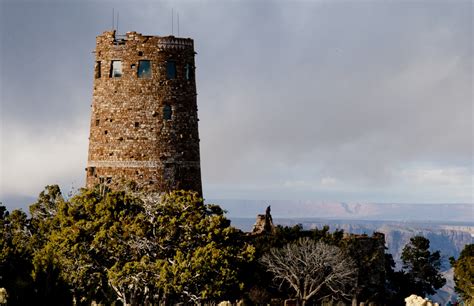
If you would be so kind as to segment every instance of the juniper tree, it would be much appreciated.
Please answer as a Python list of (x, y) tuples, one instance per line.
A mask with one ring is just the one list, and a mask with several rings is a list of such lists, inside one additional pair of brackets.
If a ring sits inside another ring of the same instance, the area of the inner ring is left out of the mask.
[(317, 242), (307, 237), (301, 238), (280, 248), (274, 248), (261, 257), (261, 262), (274, 277), (282, 283), (286, 283), (293, 289), (299, 301), (304, 305), (308, 301), (315, 298), (320, 299), (331, 297), (338, 299), (342, 298), (349, 299), (351, 296), (351, 289), (356, 285), (357, 279), (357, 268), (355, 262), (340, 249), (336, 246), (326, 244), (322, 242)]
[(204, 204), (202, 200), (196, 193), (184, 192), (174, 192), (170, 194), (158, 195), (120, 191), (102, 193), (97, 190), (83, 190), (67, 202), (60, 203), (57, 210), (58, 229), (52, 232), (46, 246), (37, 253), (37, 257), (46, 258), (60, 267), (62, 277), (74, 291), (77, 301), (88, 302), (94, 301), (110, 303), (115, 298), (126, 304), (137, 305), (157, 301), (164, 298), (198, 302), (204, 300), (215, 299), (239, 290), (241, 286), (238, 276), (239, 266), (252, 258), (253, 248), (243, 242), (237, 230), (231, 227), (222, 210), (217, 206)]
[(430, 245), (430, 241), (426, 238), (422, 236), (416, 236), (411, 238), (409, 243), (403, 249), (401, 257), (403, 264), (403, 271), (405, 275), (405, 287), (410, 290), (412, 294), (423, 296), (435, 294), (437, 289), (441, 288), (445, 283), (446, 281), (440, 273), (441, 263), (441, 256), (439, 251), (431, 252), (429, 249)]
[(454, 269), (455, 290), (460, 296), (464, 302), (468, 305), (474, 304), (474, 244), (469, 244), (464, 247), (458, 259), (450, 258), (451, 265)]

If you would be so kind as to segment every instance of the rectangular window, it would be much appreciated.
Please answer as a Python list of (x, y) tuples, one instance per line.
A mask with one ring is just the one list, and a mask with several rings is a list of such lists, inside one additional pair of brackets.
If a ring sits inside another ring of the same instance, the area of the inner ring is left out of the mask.
[(97, 61), (95, 67), (95, 78), (100, 78), (101, 76), (101, 62), (99, 61)]
[(169, 104), (165, 104), (163, 107), (163, 119), (166, 120), (171, 120), (172, 118), (172, 109), (170, 105)]
[(194, 67), (190, 64), (189, 63), (185, 65), (185, 76), (186, 80), (190, 80), (194, 79)]
[(176, 63), (173, 61), (168, 61), (166, 66), (167, 70), (167, 78), (170, 79), (175, 79), (176, 77)]
[(149, 60), (141, 60), (139, 61), (138, 70), (138, 77), (141, 78), (151, 78), (152, 74), (151, 73), (151, 64)]
[(114, 60), (113, 62), (112, 60), (111, 71), (110, 77), (114, 78), (123, 76), (122, 75), (122, 62), (119, 60)]

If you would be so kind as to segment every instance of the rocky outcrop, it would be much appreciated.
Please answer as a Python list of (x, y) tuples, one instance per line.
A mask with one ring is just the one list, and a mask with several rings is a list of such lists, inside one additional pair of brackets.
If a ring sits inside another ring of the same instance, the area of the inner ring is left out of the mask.
[(429, 300), (413, 294), (405, 299), (406, 305), (407, 306), (439, 306), (439, 304), (437, 303), (433, 303), (433, 302)]
[(274, 233), (275, 229), (275, 228), (271, 214), (271, 208), (272, 207), (268, 206), (264, 215), (262, 214), (257, 215), (256, 223), (254, 225), (253, 229), (251, 233), (252, 235), (265, 234)]

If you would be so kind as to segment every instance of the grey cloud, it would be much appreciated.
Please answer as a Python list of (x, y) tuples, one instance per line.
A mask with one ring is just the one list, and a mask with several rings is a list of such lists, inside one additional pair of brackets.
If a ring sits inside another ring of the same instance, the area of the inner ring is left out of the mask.
[[(445, 185), (436, 181), (419, 182), (418, 191), (410, 189), (408, 173), (414, 169), (443, 169), (463, 180), (457, 188), (450, 187), (437, 196), (445, 200), (473, 202), (467, 191), (472, 180), (472, 13), (469, 2), (284, 2), (149, 2), (72, 2), (33, 3), (2, 2), (1, 41), (2, 121), (3, 163), (16, 149), (9, 147), (13, 135), (10, 126), (32, 132), (31, 137), (42, 139), (53, 133), (64, 135), (75, 129), (86, 135), (88, 129), (91, 94), (94, 39), (97, 34), (110, 27), (112, 7), (120, 11), (120, 29), (158, 35), (169, 35), (171, 7), (180, 13), (180, 35), (194, 37), (197, 50), (197, 73), (203, 177), (205, 191), (210, 197), (327, 198), (392, 200), (437, 201), (430, 195)], [(58, 175), (62, 180), (83, 175), (87, 147), (84, 142), (75, 141), (77, 156), (70, 160), (84, 160), (67, 174)]]

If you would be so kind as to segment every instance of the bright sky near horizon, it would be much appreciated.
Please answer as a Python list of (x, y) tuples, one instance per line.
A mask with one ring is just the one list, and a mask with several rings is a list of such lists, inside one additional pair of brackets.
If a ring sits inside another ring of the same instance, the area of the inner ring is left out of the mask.
[(310, 199), (326, 201), (422, 203), (473, 203), (473, 1), (150, 1), (46, 1), (0, 0), (0, 201), (12, 208), (28, 205), (24, 199), (36, 197), (45, 185), (59, 183), (65, 191), (83, 186), (85, 179), (94, 61), (95, 36), (112, 27), (112, 9), (120, 13), (119, 32), (135, 31), (148, 35), (171, 35), (171, 10), (180, 14), (180, 36), (195, 39), (202, 171), (204, 197), (216, 199)]

